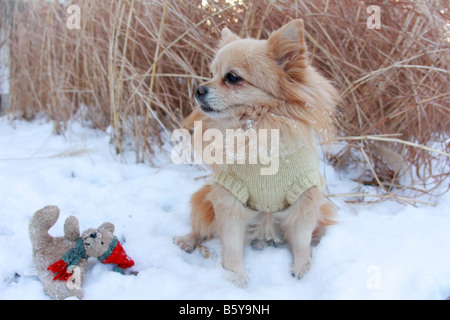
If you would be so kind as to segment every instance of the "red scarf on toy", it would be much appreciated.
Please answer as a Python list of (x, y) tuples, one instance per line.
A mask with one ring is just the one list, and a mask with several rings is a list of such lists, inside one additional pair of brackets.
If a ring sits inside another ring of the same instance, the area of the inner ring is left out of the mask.
[[(68, 280), (72, 274), (68, 269), (71, 265), (78, 265), (81, 259), (87, 259), (88, 257), (85, 252), (83, 242), (81, 238), (77, 238), (75, 247), (71, 249), (64, 255), (62, 259), (54, 263), (46, 269), (57, 275), (52, 280), (57, 280), (68, 281)], [(123, 274), (124, 274), (124, 269), (134, 266), (134, 261), (127, 255), (121, 244), (116, 237), (114, 237), (105, 253), (98, 258), (98, 260), (105, 264), (115, 263), (118, 266), (113, 270)]]
[(124, 269), (134, 266), (134, 262), (126, 253), (120, 242), (118, 240), (115, 236), (108, 249), (102, 256), (98, 257), (98, 260), (106, 264), (112, 263), (117, 264), (119, 268)]

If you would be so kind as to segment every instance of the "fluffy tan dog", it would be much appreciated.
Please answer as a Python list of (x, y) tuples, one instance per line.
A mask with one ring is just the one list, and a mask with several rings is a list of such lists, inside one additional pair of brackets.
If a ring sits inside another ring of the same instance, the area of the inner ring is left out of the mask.
[(248, 281), (243, 262), (244, 247), (248, 241), (258, 249), (274, 243), (287, 242), (293, 254), (292, 275), (300, 278), (309, 268), (311, 242), (313, 237), (321, 234), (325, 226), (333, 223), (334, 209), (321, 192), (326, 183), (318, 170), (317, 147), (316, 137), (326, 142), (333, 136), (333, 116), (337, 93), (333, 86), (310, 65), (304, 35), (303, 20), (294, 20), (272, 33), (267, 40), (241, 39), (227, 28), (223, 29), (220, 43), (211, 67), (211, 80), (198, 87), (195, 95), (200, 107), (186, 119), (186, 126), (191, 126), (197, 121), (202, 121), (202, 129), (215, 128), (224, 133), (229, 129), (279, 130), (280, 144), (279, 169), (275, 174), (263, 176), (259, 173), (263, 163), (251, 164), (212, 164), (214, 178), (192, 196), (191, 205), (192, 232), (182, 237), (175, 237), (174, 242), (187, 252), (191, 252), (204, 240), (216, 236), (220, 238), (222, 246), (222, 266), (230, 272), (232, 282), (239, 286), (245, 286)]

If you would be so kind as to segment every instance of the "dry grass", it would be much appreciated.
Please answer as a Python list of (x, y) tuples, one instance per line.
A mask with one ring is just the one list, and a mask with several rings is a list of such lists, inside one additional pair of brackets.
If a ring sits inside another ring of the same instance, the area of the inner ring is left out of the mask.
[[(212, 58), (220, 30), (226, 25), (241, 36), (265, 38), (274, 30), (293, 18), (304, 18), (312, 63), (334, 82), (341, 92), (340, 115), (338, 126), (340, 139), (346, 141), (345, 147), (330, 159), (338, 169), (365, 168), (358, 177), (359, 183), (379, 186), (382, 194), (391, 196), (409, 189), (413, 195), (433, 192), (449, 175), (449, 130), (450, 126), (449, 41), (444, 26), (449, 20), (450, 13), (445, 0), (411, 1), (361, 1), (354, 0), (334, 1), (244, 1), (231, 4), (222, 0), (208, 1), (209, 6), (202, 6), (202, 1), (156, 0), (107, 0), (71, 1), (81, 7), (81, 30), (66, 29), (67, 12), (64, 5), (41, 1), (15, 0), (8, 15), (1, 14), (0, 19), (13, 15), (8, 31), (11, 54), (11, 117), (34, 118), (37, 114), (46, 115), (55, 122), (55, 132), (62, 133), (70, 118), (79, 117), (87, 124), (103, 130), (111, 126), (112, 143), (119, 154), (130, 148), (134, 149), (137, 162), (152, 162), (152, 155), (164, 142), (164, 132), (170, 133), (194, 107), (192, 93), (195, 87), (209, 76), (208, 65)], [(381, 9), (381, 29), (368, 29), (366, 7), (377, 2)], [(414, 181), (405, 182), (405, 171)], [(423, 181), (423, 188), (417, 188), (417, 181)], [(0, 0), (4, 10), (8, 0)]]

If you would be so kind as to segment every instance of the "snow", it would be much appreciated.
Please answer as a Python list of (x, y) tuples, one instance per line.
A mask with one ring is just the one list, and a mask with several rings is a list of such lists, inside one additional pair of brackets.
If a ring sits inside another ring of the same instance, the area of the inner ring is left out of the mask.
[[(49, 299), (33, 270), (30, 242), (28, 236), (28, 221), (35, 211), (49, 204), (57, 205), (61, 210), (60, 220), (49, 232), (55, 236), (62, 236), (64, 219), (73, 214), (80, 220), (80, 230), (98, 226), (105, 221), (115, 223), (117, 235), (128, 254), (136, 263), (132, 270), (138, 271), (137, 276), (114, 273), (109, 266), (90, 260), (86, 279), (83, 285), (84, 299), (446, 299), (450, 294), (450, 192), (438, 198), (436, 207), (421, 205), (417, 207), (407, 206), (391, 201), (368, 205), (350, 205), (337, 198), (332, 201), (339, 207), (338, 224), (329, 228), (327, 234), (313, 250), (310, 270), (300, 281), (290, 276), (291, 255), (287, 247), (270, 247), (260, 251), (247, 247), (245, 251), (245, 262), (250, 282), (246, 288), (238, 288), (226, 280), (226, 274), (220, 264), (220, 244), (217, 238), (204, 243), (214, 254), (211, 258), (205, 260), (197, 250), (189, 255), (173, 244), (172, 237), (189, 232), (189, 201), (191, 194), (203, 184), (205, 180), (195, 179), (208, 173), (194, 166), (173, 164), (165, 154), (159, 154), (158, 160), (161, 165), (157, 168), (133, 163), (134, 153), (126, 154), (124, 163), (113, 153), (109, 136), (105, 133), (82, 127), (78, 122), (72, 123), (64, 136), (52, 135), (52, 124), (39, 120), (30, 123), (21, 121), (10, 122), (4, 117), (0, 117), (0, 299)], [(339, 175), (330, 167), (321, 163), (328, 182), (328, 193), (354, 192), (357, 185), (348, 177)]]

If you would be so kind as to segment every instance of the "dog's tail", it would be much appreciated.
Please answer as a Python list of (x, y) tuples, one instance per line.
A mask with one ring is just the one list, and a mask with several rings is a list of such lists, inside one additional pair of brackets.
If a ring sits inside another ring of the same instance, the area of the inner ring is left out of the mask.
[(328, 226), (333, 225), (337, 223), (334, 219), (336, 215), (336, 210), (334, 205), (326, 200), (322, 203), (322, 204), (319, 209), (320, 211), (320, 218), (318, 224), (318, 225), (314, 231), (313, 236), (313, 243), (318, 243), (323, 236), (325, 235), (327, 225)]
[(205, 185), (195, 193), (193, 195), (191, 199), (192, 210), (191, 213), (191, 221), (193, 232), (192, 234), (196, 236), (200, 242), (206, 239), (212, 238), (214, 231), (214, 226), (215, 214), (213, 206), (210, 200), (208, 200), (209, 193), (211, 192), (211, 185)]
[(48, 233), (49, 229), (55, 224), (59, 217), (60, 211), (57, 206), (47, 206), (34, 213), (29, 223), (29, 236), (34, 250), (38, 250), (42, 248), (52, 238)]

